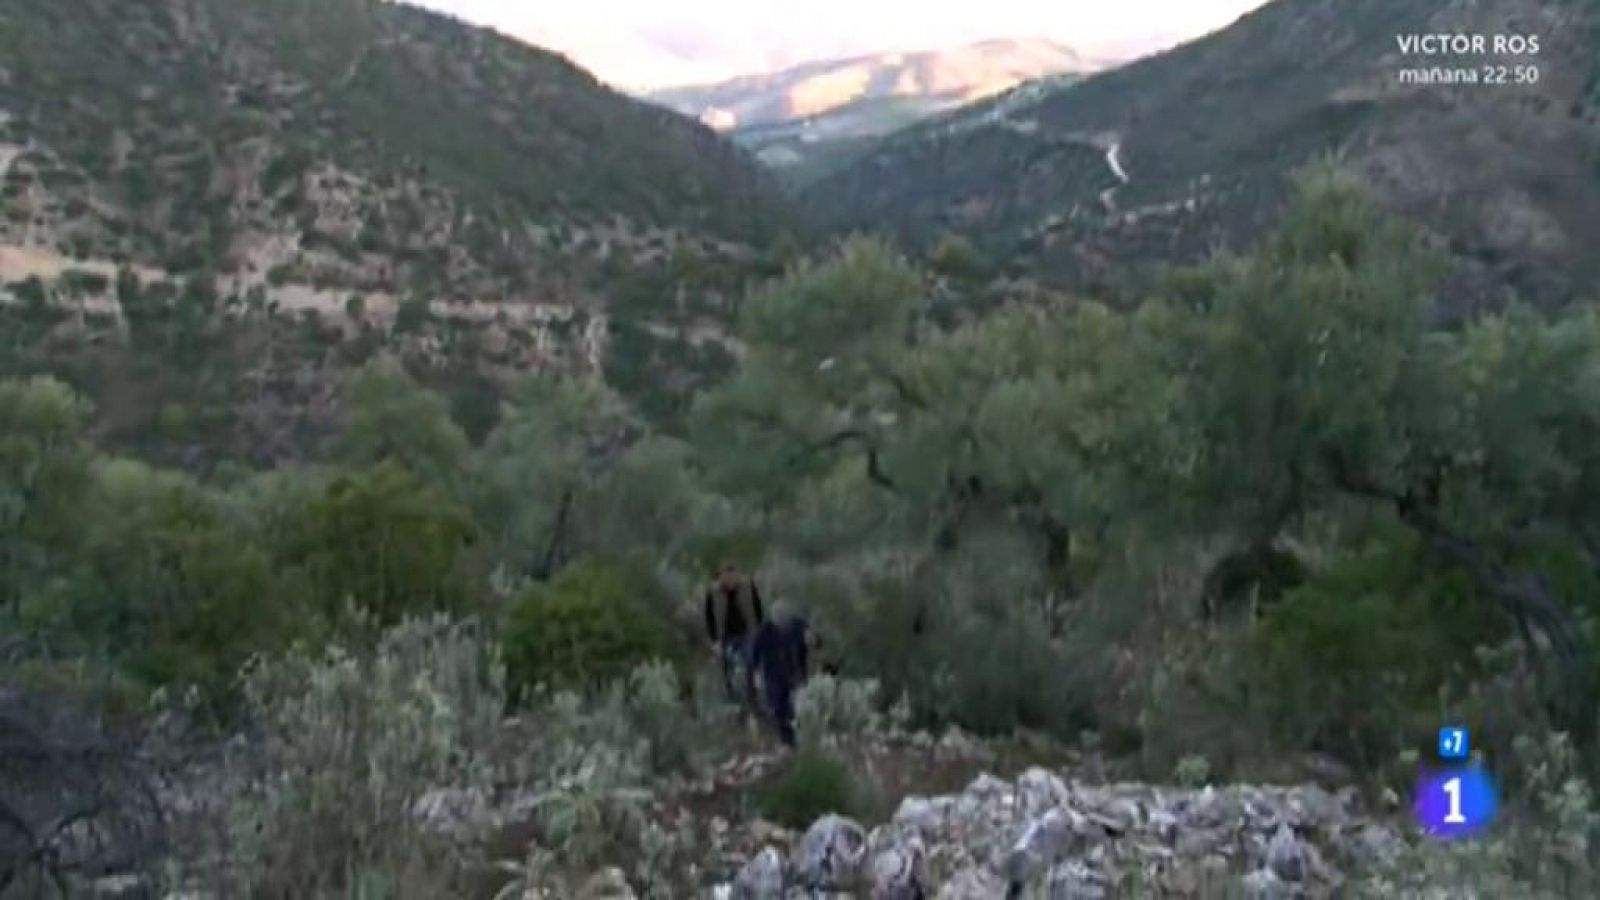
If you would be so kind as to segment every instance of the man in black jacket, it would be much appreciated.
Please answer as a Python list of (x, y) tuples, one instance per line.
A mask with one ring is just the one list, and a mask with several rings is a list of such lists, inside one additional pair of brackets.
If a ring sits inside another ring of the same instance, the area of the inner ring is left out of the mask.
[(814, 636), (807, 621), (800, 615), (781, 610), (759, 628), (754, 639), (752, 651), (753, 667), (760, 672), (766, 709), (783, 743), (791, 748), (796, 744), (794, 693), (809, 678), (811, 650)]

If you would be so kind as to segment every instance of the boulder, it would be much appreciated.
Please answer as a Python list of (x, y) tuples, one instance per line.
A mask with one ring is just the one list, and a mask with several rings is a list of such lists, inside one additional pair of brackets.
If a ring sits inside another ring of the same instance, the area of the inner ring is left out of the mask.
[(925, 849), (919, 838), (912, 836), (904, 841), (878, 852), (872, 860), (872, 900), (921, 900), (928, 895)]
[(857, 885), (861, 878), (867, 844), (867, 834), (857, 822), (838, 815), (828, 815), (814, 823), (802, 838), (793, 861), (796, 875), (802, 886), (812, 889), (829, 890), (848, 890)]
[(437, 788), (424, 793), (413, 802), (411, 810), (415, 820), (428, 833), (458, 841), (470, 840), (493, 828), (495, 823), (495, 810), (484, 792), (475, 788)]
[(939, 890), (935, 900), (999, 900), (1008, 896), (1006, 883), (998, 874), (985, 867), (974, 866), (963, 869), (950, 878)]
[(1106, 873), (1080, 860), (1069, 860), (1052, 868), (1047, 877), (1045, 895), (1052, 900), (1103, 900), (1110, 895), (1109, 879)]
[(1025, 819), (1035, 819), (1049, 811), (1064, 806), (1069, 800), (1068, 788), (1057, 775), (1040, 768), (1030, 768), (1019, 777), (1015, 788), (1017, 812)]
[(781, 852), (774, 847), (768, 846), (745, 864), (736, 877), (731, 894), (732, 900), (781, 900), (786, 886), (785, 862)]
[(1270, 869), (1263, 868), (1251, 872), (1243, 878), (1241, 883), (1243, 895), (1246, 900), (1286, 900), (1296, 894), (1293, 888), (1275, 875)]
[(1266, 864), (1273, 874), (1285, 881), (1298, 883), (1306, 878), (1306, 852), (1292, 830), (1285, 824), (1280, 824), (1269, 842), (1266, 853)]
[(1076, 833), (1073, 819), (1078, 815), (1066, 808), (1052, 808), (1027, 825), (1007, 856), (1005, 866), (1006, 877), (1013, 885), (1030, 885), (1036, 881), (1072, 848)]

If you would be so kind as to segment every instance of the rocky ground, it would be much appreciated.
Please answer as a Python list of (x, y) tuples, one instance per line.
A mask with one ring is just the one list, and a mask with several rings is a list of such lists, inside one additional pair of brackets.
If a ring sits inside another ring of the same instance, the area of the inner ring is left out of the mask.
[[(884, 900), (984, 900), (1003, 898), (1317, 898), (1342, 896), (1353, 874), (1405, 849), (1399, 830), (1365, 810), (1354, 788), (1335, 792), (1313, 785), (1275, 787), (1242, 785), (1178, 788), (1131, 782), (1106, 782), (1094, 761), (1057, 757), (1053, 763), (1027, 764), (1045, 756), (1034, 747), (988, 745), (954, 733), (937, 740), (925, 735), (873, 740), (846, 754), (854, 771), (878, 784), (882, 798), (897, 803), (876, 826), (839, 815), (826, 815), (799, 832), (760, 819), (739, 802), (780, 770), (784, 758), (772, 752), (741, 755), (698, 782), (686, 782), (663, 791), (651, 809), (672, 834), (692, 833), (699, 860), (689, 878), (699, 890), (641, 884), (638, 875), (607, 868), (568, 891), (512, 883), (498, 894), (505, 899), (576, 896), (589, 900), (690, 895), (715, 900), (784, 900), (821, 897)], [(497, 814), (444, 792), (421, 811), (438, 825)], [(993, 773), (1021, 772), (1010, 781)]]
[(1390, 827), (1363, 820), (1353, 791), (1335, 795), (1313, 786), (1278, 788), (1243, 786), (1181, 790), (1134, 783), (1091, 786), (1033, 767), (1011, 783), (983, 773), (959, 794), (905, 798), (890, 821), (872, 830), (843, 817), (827, 816), (813, 824), (796, 843), (770, 843), (743, 867), (734, 882), (715, 891), (714, 896), (732, 898), (782, 898), (834, 892), (883, 900), (983, 900), (1004, 897), (1095, 898), (1126, 896), (1209, 897), (1238, 893), (1259, 898), (1334, 896), (1345, 883), (1344, 872), (1398, 850), (1401, 838)]

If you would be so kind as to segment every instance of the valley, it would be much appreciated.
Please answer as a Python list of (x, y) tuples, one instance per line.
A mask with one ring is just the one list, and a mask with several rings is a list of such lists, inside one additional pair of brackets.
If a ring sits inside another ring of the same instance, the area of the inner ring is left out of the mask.
[[(1600, 896), (1600, 191), (1600, 6), (1593, 0), (1272, 0), (1212, 26), (1188, 4), (885, 7), (867, 52), (856, 52), (869, 9), (756, 11), (695, 0), (659, 10), (606, 0), (556, 9), (456, 0), (0, 0), (0, 900), (679, 900), (1101, 898), (1319, 900), (1441, 896), (1513, 900)], [(640, 72), (752, 59), (750, 75), (711, 84), (619, 91), (582, 63)], [(1454, 75), (1483, 64), (1525, 73), (1493, 86)]]

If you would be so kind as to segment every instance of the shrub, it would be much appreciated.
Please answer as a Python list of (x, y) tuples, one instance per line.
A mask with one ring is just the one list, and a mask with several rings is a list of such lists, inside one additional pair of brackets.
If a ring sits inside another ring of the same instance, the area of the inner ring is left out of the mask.
[(790, 828), (800, 829), (826, 814), (854, 815), (859, 808), (861, 792), (847, 765), (834, 756), (813, 747), (796, 753), (780, 776), (760, 794), (759, 805), (762, 817)]
[(953, 278), (974, 278), (981, 274), (983, 266), (981, 258), (970, 240), (958, 235), (946, 233), (942, 235), (929, 253), (928, 260), (929, 266), (935, 271)]
[(633, 820), (643, 797), (637, 793), (647, 774), (648, 742), (634, 731), (620, 690), (589, 706), (574, 692), (560, 692), (544, 707), (539, 717), (550, 736), (542, 775), (556, 790), (544, 800), (543, 816), (547, 840), (553, 849), (586, 860), (599, 860), (617, 820)]
[[(540, 694), (527, 717), (539, 723), (540, 736), (533, 753), (519, 758), (520, 779), (542, 785), (532, 810), (539, 834), (529, 847), (521, 881), (523, 895), (572, 896), (586, 875), (607, 864), (630, 864), (639, 880), (658, 887), (688, 842), (661, 829), (645, 814), (649, 793), (642, 788), (650, 774), (651, 741), (641, 734), (625, 682), (618, 682), (589, 702), (571, 691)], [(659, 680), (662, 672), (639, 676), (646, 680)]]
[(98, 296), (105, 293), (110, 285), (110, 280), (102, 274), (91, 270), (77, 269), (68, 269), (61, 274), (60, 285), (71, 296), (81, 297), (88, 296)]
[(487, 751), (496, 737), (505, 700), (503, 675), (496, 655), (472, 623), (436, 619), (407, 621), (384, 633), (373, 651), (358, 654), (335, 646), (316, 656), (301, 649), (282, 658), (257, 660), (243, 675), (244, 695), (262, 735), (265, 767), (232, 810), (234, 849), (250, 896), (318, 897), (343, 895), (381, 873), (403, 897), (452, 896), (441, 850), (422, 833), (411, 809), (425, 791), (444, 785), (486, 790), (493, 782)]
[(797, 693), (795, 698), (796, 724), (799, 735), (808, 742), (831, 743), (857, 739), (881, 729), (883, 719), (879, 712), (879, 683), (874, 680), (837, 679), (827, 675), (818, 675), (807, 682)]
[(686, 771), (695, 756), (695, 751), (701, 737), (699, 725), (688, 716), (678, 672), (669, 664), (658, 660), (639, 665), (628, 675), (626, 683), (626, 703), (628, 714), (638, 733), (649, 742), (649, 765), (654, 772)]
[(131, 461), (111, 461), (96, 469), (90, 511), (83, 526), (82, 547), (70, 577), (59, 581), (45, 599), (64, 614), (75, 635), (93, 645), (105, 646), (126, 672), (150, 686), (175, 685), (200, 687), (207, 700), (229, 701), (238, 668), (254, 653), (281, 650), (304, 626), (291, 597), (281, 590), (269, 554), (227, 523), (220, 496), (184, 475), (156, 470)]
[(419, 331), (430, 320), (430, 306), (426, 297), (414, 295), (402, 300), (398, 305), (393, 325), (393, 329), (396, 334), (408, 334)]
[(1397, 753), (1415, 747), (1441, 719), (1465, 718), (1482, 723), (1487, 719), (1468, 716), (1483, 705), (1466, 686), (1500, 686), (1483, 678), (1491, 663), (1475, 648), (1499, 643), (1500, 624), (1459, 575), (1430, 568), (1411, 540), (1383, 531), (1367, 546), (1341, 552), (1267, 609), (1258, 621), (1229, 624), (1218, 632), (1189, 634), (1162, 646), (1160, 665), (1151, 677), (1140, 716), (1146, 764), (1151, 773), (1166, 774), (1183, 755), (1202, 754), (1212, 765), (1213, 774), (1225, 777), (1276, 777), (1287, 772), (1242, 770), (1274, 765), (1312, 753), (1329, 755), (1380, 781), (1403, 773), (1392, 766)]
[(469, 599), (464, 568), (466, 549), (476, 531), (469, 514), (443, 494), (395, 463), (384, 463), (368, 470), (336, 479), (309, 505), (298, 536), (289, 546), (290, 559), (302, 566), (310, 578), (320, 610), (331, 618), (342, 615), (350, 602), (373, 614), (380, 623), (391, 624), (408, 615), (463, 609)]
[(1471, 663), (1473, 648), (1496, 637), (1494, 624), (1461, 576), (1430, 571), (1406, 541), (1388, 541), (1346, 556), (1290, 593), (1266, 615), (1246, 647), (1244, 663), (1276, 742), (1286, 750), (1318, 750), (1368, 770), (1399, 750), (1410, 737), (1423, 732), (1438, 718), (1440, 691), (1460, 680), (1462, 663)]
[(42, 307), (47, 303), (49, 296), (48, 290), (40, 279), (36, 276), (29, 276), (28, 278), (9, 285), (9, 289), (16, 298), (25, 305), (32, 307)]
[(606, 563), (589, 560), (566, 569), (552, 582), (534, 586), (525, 593), (512, 613), (505, 637), (507, 669), (515, 698), (527, 699), (538, 686), (584, 690), (598, 688), (627, 676), (636, 665), (658, 659), (670, 661), (682, 659), (683, 650), (669, 619), (658, 612), (647, 599), (650, 592), (648, 580)]
[(1210, 782), (1210, 763), (1203, 755), (1191, 754), (1180, 759), (1174, 771), (1175, 781), (1182, 786), (1199, 789)]

